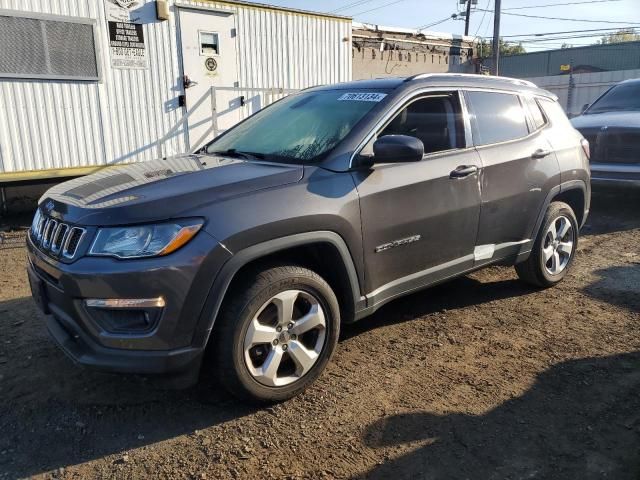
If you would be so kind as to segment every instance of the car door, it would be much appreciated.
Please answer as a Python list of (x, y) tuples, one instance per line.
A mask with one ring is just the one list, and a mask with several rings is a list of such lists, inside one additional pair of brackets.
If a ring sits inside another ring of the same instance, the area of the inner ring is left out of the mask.
[(533, 241), (533, 228), (550, 186), (558, 183), (559, 168), (556, 156), (545, 134), (545, 118), (534, 117), (527, 112), (535, 105), (539, 110), (535, 114), (543, 115), (536, 103), (529, 105), (527, 98), (514, 93), (490, 91), (465, 91), (464, 95), (467, 102), (474, 144), (481, 158), (483, 169), (480, 177), (482, 201), (476, 251), (476, 263), (484, 263), (509, 256), (529, 247)]
[(420, 162), (375, 164), (370, 169), (360, 169), (352, 172), (360, 199), (366, 279), (370, 305), (471, 267), (480, 211), (479, 175), (481, 164), (477, 152), (467, 144), (466, 126), (459, 93), (455, 91), (424, 94), (409, 99), (388, 124), (381, 128), (361, 154), (370, 154), (373, 139), (390, 134), (410, 135), (420, 139), (425, 145), (425, 154)]

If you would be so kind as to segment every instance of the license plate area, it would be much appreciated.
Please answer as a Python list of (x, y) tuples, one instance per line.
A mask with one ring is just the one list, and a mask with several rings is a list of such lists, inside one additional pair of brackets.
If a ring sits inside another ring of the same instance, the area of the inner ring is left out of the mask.
[(29, 268), (28, 271), (28, 277), (33, 299), (36, 304), (41, 311), (46, 314), (50, 313), (48, 307), (48, 300), (45, 286), (43, 281)]

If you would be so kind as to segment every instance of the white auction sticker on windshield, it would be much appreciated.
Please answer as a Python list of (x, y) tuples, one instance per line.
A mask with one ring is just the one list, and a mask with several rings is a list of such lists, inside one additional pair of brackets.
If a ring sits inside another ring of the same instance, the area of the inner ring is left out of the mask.
[(361, 92), (357, 93), (346, 93), (341, 96), (336, 100), (340, 101), (359, 101), (376, 102), (380, 102), (387, 95), (382, 93)]

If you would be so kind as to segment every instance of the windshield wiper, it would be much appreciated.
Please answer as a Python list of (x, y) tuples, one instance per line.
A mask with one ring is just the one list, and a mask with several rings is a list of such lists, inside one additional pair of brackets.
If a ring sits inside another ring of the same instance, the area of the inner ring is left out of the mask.
[(266, 155), (261, 153), (244, 151), (237, 150), (232, 148), (233, 149), (229, 149), (222, 151), (213, 151), (208, 153), (212, 154), (221, 155), (235, 157), (239, 157), (251, 160), (256, 159), (264, 160), (266, 157)]

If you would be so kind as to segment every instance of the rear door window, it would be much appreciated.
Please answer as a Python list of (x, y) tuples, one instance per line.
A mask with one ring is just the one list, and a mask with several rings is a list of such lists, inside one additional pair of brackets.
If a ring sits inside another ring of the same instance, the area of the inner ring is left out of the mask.
[(525, 112), (517, 95), (505, 93), (472, 91), (465, 92), (468, 103), (471, 120), (473, 138), (475, 146), (492, 144), (522, 138), (529, 134)]

